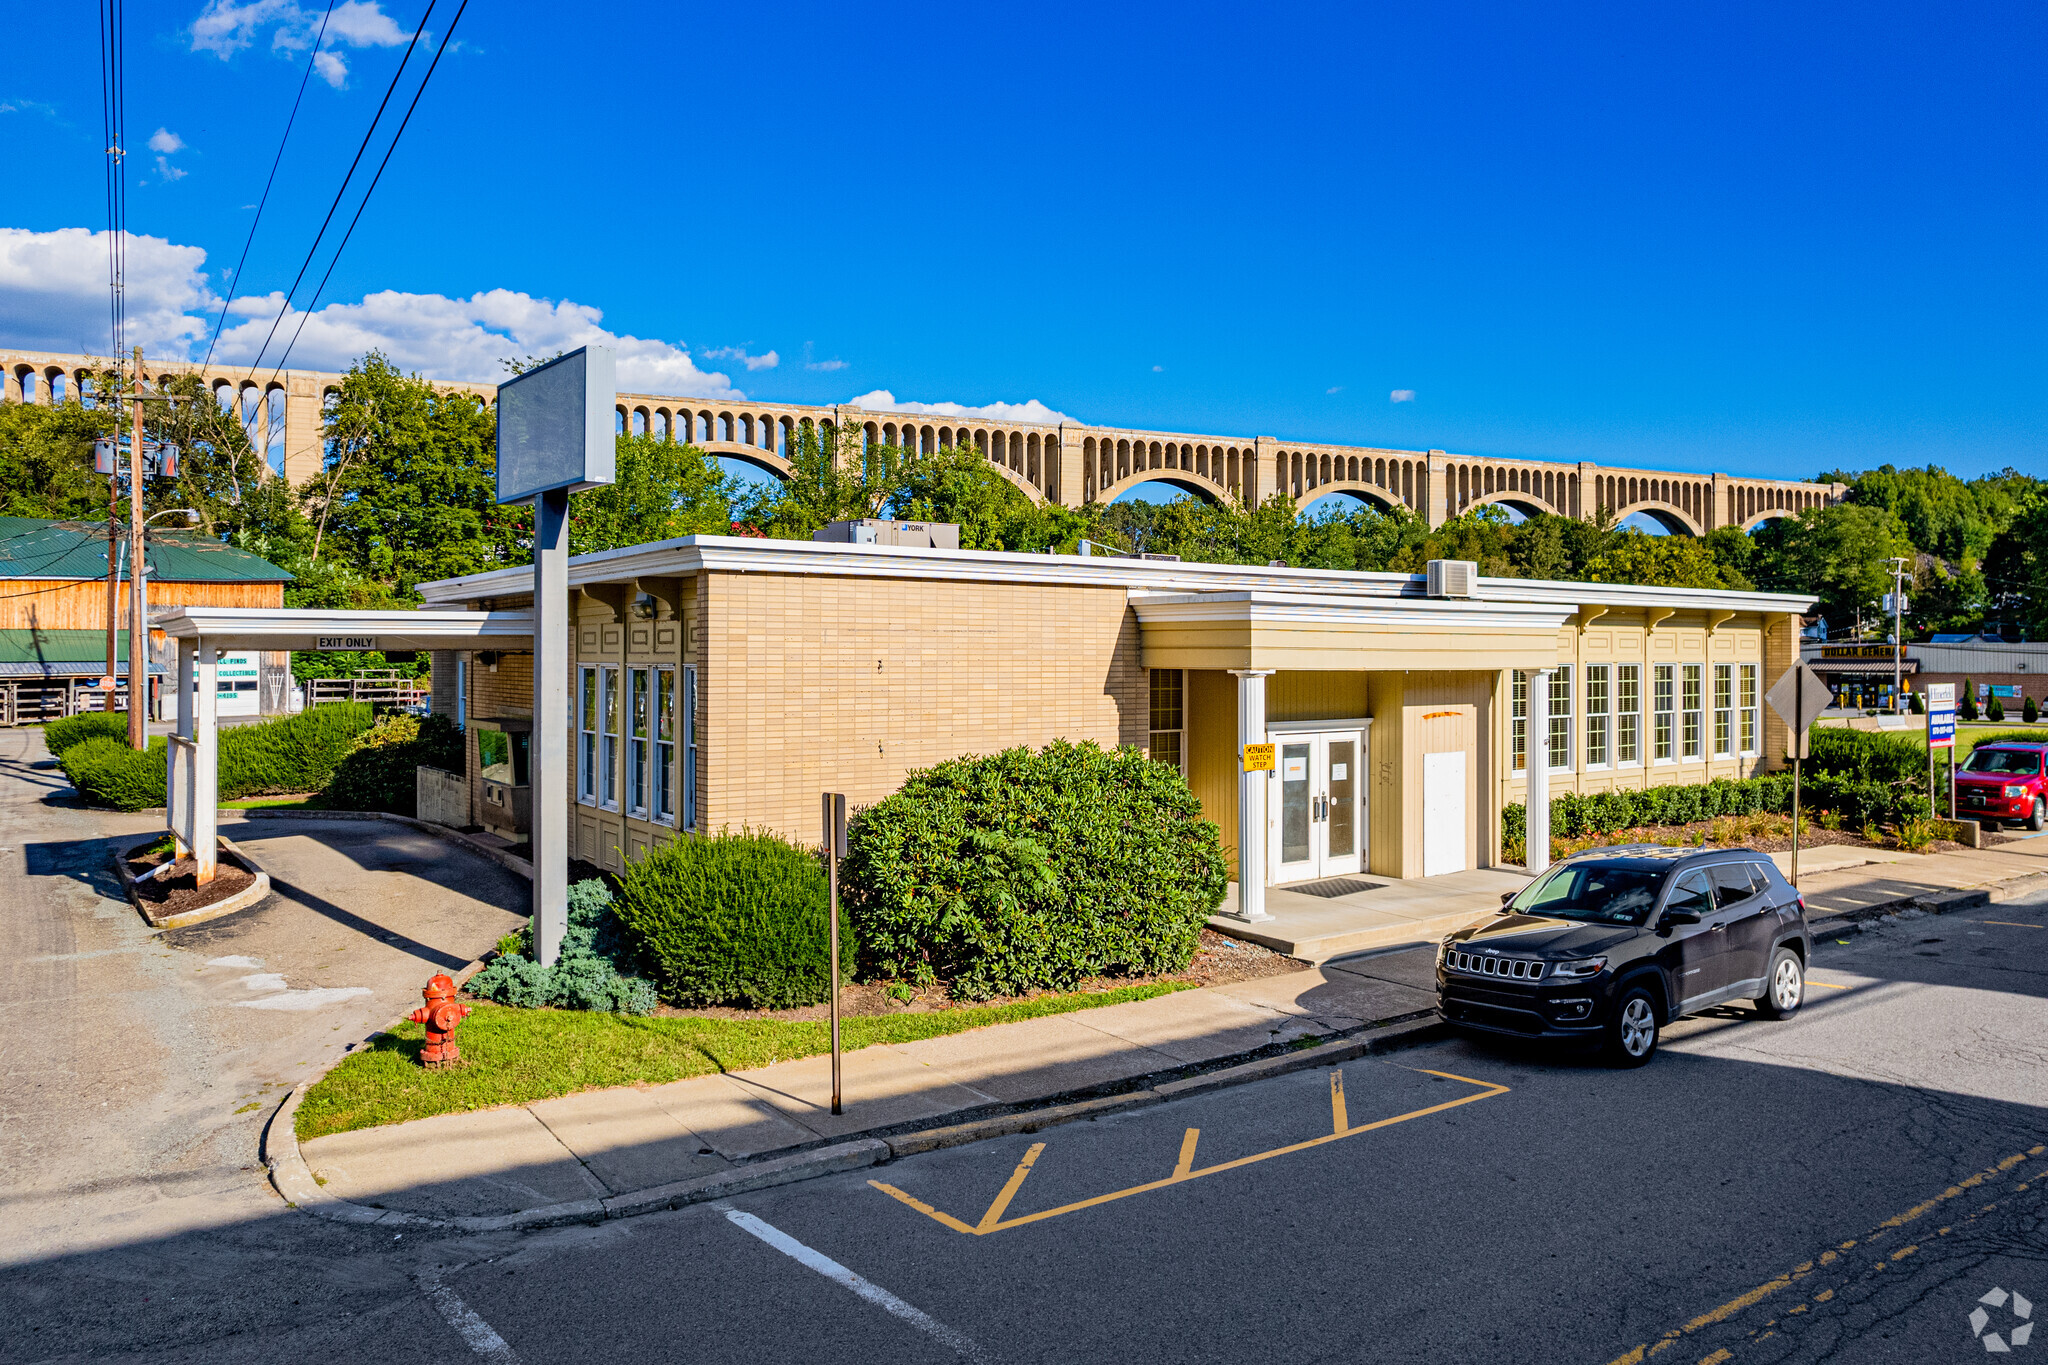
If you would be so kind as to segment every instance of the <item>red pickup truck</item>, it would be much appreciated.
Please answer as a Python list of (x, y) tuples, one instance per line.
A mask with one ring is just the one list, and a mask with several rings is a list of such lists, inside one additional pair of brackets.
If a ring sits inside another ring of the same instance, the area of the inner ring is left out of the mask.
[(2038, 832), (2048, 827), (2048, 743), (2006, 743), (1982, 744), (1959, 766), (1955, 778), (1955, 807), (1958, 817), (1975, 819), (1993, 829), (2003, 820), (2024, 821), (2030, 830)]

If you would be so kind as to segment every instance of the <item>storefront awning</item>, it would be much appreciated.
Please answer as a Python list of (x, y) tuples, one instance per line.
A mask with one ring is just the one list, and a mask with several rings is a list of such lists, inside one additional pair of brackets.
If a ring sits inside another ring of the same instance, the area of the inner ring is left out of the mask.
[(1555, 666), (1559, 657), (1558, 633), (1576, 609), (1561, 605), (1440, 598), (1351, 598), (1328, 595), (1243, 591), (1182, 594), (1134, 594), (1131, 602), (1140, 622), (1144, 666), (1156, 668), (1222, 669), (1491, 671)]

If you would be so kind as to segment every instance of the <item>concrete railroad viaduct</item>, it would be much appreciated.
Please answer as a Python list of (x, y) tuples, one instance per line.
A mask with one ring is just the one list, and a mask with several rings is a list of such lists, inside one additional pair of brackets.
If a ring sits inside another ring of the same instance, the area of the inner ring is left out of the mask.
[[(1403, 507), (1434, 526), (1485, 503), (1584, 518), (1607, 506), (1620, 518), (1644, 512), (1672, 531), (1698, 535), (1725, 524), (1749, 530), (1761, 522), (1838, 502), (1847, 486), (1530, 460), (1481, 459), (1447, 453), (1161, 432), (1074, 424), (1043, 424), (754, 401), (720, 401), (621, 393), (618, 429), (693, 442), (708, 452), (742, 460), (782, 478), (790, 474), (789, 456), (804, 428), (859, 431), (867, 443), (897, 444), (922, 453), (973, 446), (1030, 498), (1072, 505), (1111, 500), (1140, 483), (1157, 480), (1214, 500), (1260, 499), (1280, 490), (1302, 503), (1345, 492), (1384, 508)], [(236, 406), (255, 446), (296, 485), (321, 468), (323, 407), (344, 381), (340, 374), (291, 369), (268, 376), (217, 365), (203, 374), (222, 404)], [(0, 401), (50, 403), (78, 393), (90, 398), (92, 374), (108, 363), (90, 356), (0, 350)], [(495, 401), (495, 385), (436, 381), (436, 388)], [(195, 364), (145, 364), (146, 379), (199, 372)]]

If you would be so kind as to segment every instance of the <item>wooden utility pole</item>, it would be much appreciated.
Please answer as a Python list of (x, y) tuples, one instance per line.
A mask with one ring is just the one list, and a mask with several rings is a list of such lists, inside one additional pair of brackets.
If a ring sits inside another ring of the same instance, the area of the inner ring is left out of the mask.
[(120, 459), (119, 452), (119, 409), (121, 386), (117, 379), (111, 388), (115, 419), (109, 441), (112, 451), (109, 473), (109, 502), (107, 536), (107, 558), (106, 663), (103, 679), (103, 710), (110, 713), (115, 709), (114, 679), (117, 665), (117, 625), (119, 614), (119, 531), (120, 527), (119, 498)]
[(145, 462), (143, 351), (138, 345), (133, 352), (135, 365), (133, 431), (130, 453), (129, 569), (130, 579), (130, 606), (128, 686), (130, 747), (139, 750), (147, 748), (148, 657), (148, 635), (144, 612), (144, 546), (143, 493)]

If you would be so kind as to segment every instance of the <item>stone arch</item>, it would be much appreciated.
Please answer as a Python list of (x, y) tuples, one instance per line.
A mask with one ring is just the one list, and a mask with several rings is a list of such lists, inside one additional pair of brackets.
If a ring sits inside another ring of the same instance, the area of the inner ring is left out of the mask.
[(1623, 520), (1639, 512), (1651, 516), (1673, 534), (1703, 535), (1700, 525), (1678, 503), (1665, 499), (1645, 498), (1616, 510), (1617, 520)]
[(1384, 512), (1404, 510), (1399, 502), (1388, 490), (1363, 480), (1346, 478), (1315, 487), (1302, 501), (1299, 509), (1304, 515), (1309, 507), (1326, 497), (1342, 494), (1352, 496), (1373, 506), (1377, 510)]
[(1147, 482), (1161, 482), (1216, 503), (1227, 504), (1230, 500), (1230, 493), (1212, 481), (1185, 471), (1146, 468), (1136, 470), (1098, 490), (1097, 500), (1104, 503), (1111, 502), (1129, 490)]

